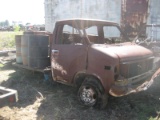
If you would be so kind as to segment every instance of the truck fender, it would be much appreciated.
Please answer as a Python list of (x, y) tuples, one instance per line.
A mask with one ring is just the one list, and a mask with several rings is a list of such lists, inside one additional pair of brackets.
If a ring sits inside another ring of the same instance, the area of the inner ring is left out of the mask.
[(93, 81), (88, 81), (88, 82), (92, 82), (96, 83), (102, 92), (106, 91), (104, 89), (104, 88), (102, 80), (99, 78), (101, 77), (99, 77), (94, 74), (88, 74), (84, 72), (79, 72), (75, 75), (74, 80), (75, 81), (73, 81), (76, 87), (77, 86), (79, 88), (83, 82), (87, 82), (83, 80), (85, 80), (86, 77), (90, 77), (93, 78)]

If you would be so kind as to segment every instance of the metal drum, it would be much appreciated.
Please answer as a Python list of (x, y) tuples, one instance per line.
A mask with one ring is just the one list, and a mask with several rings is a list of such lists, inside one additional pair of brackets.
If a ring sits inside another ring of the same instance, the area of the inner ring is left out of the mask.
[(15, 36), (16, 50), (16, 61), (18, 64), (22, 64), (22, 60), (21, 51), (21, 39), (22, 35), (17, 35)]
[(22, 33), (25, 35), (33, 35), (35, 33), (32, 31), (26, 31)]
[(30, 37), (29, 42), (29, 50), (28, 61), (29, 59), (28, 65), (29, 67), (38, 68), (44, 68), (50, 65), (50, 62), (48, 56), (48, 48), (49, 40), (49, 36), (45, 35), (34, 35)]
[(31, 36), (33, 35), (23, 35), (21, 41), (21, 52), (23, 65), (26, 65), (27, 67), (28, 63), (28, 41), (30, 37)]

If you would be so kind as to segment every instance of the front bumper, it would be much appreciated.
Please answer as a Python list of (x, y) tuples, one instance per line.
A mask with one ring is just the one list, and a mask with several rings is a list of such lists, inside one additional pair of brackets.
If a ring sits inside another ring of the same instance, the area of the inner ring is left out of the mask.
[(160, 67), (155, 73), (155, 70), (150, 71), (141, 75), (134, 77), (124, 80), (115, 82), (114, 86), (113, 84), (110, 90), (109, 91), (110, 95), (117, 97), (123, 96), (128, 94), (142, 91), (147, 90), (152, 84), (154, 80), (160, 73)]

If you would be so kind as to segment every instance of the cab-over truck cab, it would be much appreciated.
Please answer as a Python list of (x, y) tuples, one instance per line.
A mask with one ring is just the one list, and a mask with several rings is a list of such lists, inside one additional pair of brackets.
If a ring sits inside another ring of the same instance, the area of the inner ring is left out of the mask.
[(117, 23), (106, 21), (100, 20), (78, 19), (70, 19), (56, 22), (54, 31), (53, 36), (54, 34), (51, 50), (51, 64), (52, 74), (53, 80), (59, 82), (76, 86), (78, 89), (78, 97), (81, 102), (85, 105), (90, 107), (91, 106), (98, 107), (102, 108), (106, 106), (107, 102), (107, 98), (108, 94), (115, 96), (121, 96), (126, 95), (130, 93), (139, 91), (144, 90), (149, 87), (152, 83), (157, 74), (153, 76), (153, 74), (157, 68), (154, 64), (154, 58), (153, 53), (149, 50), (145, 48), (134, 43), (128, 41), (128, 39), (122, 31)]

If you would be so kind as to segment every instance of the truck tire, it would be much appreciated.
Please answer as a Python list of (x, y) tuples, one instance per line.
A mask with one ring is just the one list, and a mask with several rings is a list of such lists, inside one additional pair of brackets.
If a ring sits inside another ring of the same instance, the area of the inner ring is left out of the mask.
[(100, 109), (104, 109), (106, 106), (108, 102), (108, 95), (105, 94), (101, 91), (96, 82), (84, 81), (78, 91), (78, 98), (80, 102), (84, 105), (88, 107), (94, 107)]

